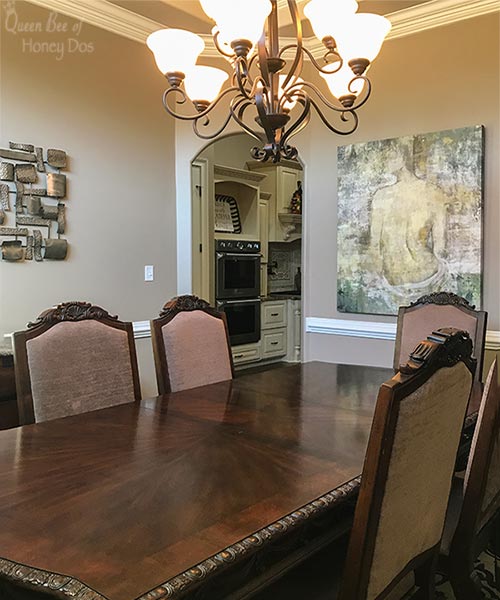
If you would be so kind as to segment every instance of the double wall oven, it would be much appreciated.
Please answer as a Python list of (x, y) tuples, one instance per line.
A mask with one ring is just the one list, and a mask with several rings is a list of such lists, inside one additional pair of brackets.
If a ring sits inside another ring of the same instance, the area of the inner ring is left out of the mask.
[(256, 342), (260, 340), (260, 273), (261, 251), (260, 242), (255, 241), (216, 240), (216, 303), (218, 310), (224, 311), (227, 320), (230, 340), (232, 345)]

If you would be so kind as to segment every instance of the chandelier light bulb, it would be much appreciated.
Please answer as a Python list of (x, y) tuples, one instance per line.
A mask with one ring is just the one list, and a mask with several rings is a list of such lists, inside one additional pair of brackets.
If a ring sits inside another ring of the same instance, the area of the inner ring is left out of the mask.
[(334, 73), (328, 74), (320, 72), (320, 74), (327, 84), (332, 95), (338, 99), (346, 95), (353, 94), (356, 96), (362, 91), (364, 84), (363, 80), (359, 79), (353, 82), (349, 90), (349, 85), (354, 76), (352, 71), (348, 64), (344, 63), (340, 70)]
[(184, 81), (185, 89), (187, 94), (192, 101), (202, 101), (210, 103), (216, 99), (224, 83), (228, 78), (228, 73), (220, 69), (212, 67), (196, 65), (186, 73), (186, 77)]
[(337, 47), (340, 54), (346, 63), (354, 59), (365, 59), (371, 63), (377, 57), (386, 36), (389, 32), (392, 26), (389, 20), (382, 16), (369, 13), (356, 13), (342, 22), (342, 26), (334, 36), (337, 43)]
[(190, 69), (194, 66), (199, 55), (204, 50), (205, 44), (201, 37), (189, 31), (178, 29), (163, 29), (154, 32), (147, 37), (147, 45), (154, 55), (158, 68), (164, 75), (177, 72), (185, 74)]
[(347, 17), (354, 15), (359, 6), (356, 0), (311, 0), (304, 8), (304, 14), (309, 20), (316, 36), (320, 41), (327, 37), (332, 37), (336, 39), (336, 32), (342, 25), (342, 21)]
[(253, 0), (249, 3), (248, 0), (200, 0), (201, 5), (205, 13), (216, 22), (222, 39), (232, 42), (238, 40), (248, 40), (253, 45), (257, 42), (263, 32), (265, 20), (271, 11), (272, 7), (270, 0)]

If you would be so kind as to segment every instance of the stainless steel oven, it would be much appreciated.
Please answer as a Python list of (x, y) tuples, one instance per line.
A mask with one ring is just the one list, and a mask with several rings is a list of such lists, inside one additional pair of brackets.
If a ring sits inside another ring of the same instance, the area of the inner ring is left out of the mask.
[(217, 301), (217, 309), (224, 312), (227, 320), (230, 342), (232, 346), (242, 344), (256, 342), (260, 341), (260, 325), (261, 303), (260, 299), (246, 299), (242, 300), (221, 300)]
[(225, 240), (216, 240), (216, 299), (258, 298), (260, 294), (260, 263), (261, 259), (260, 248), (260, 242)]
[(216, 240), (216, 300), (217, 308), (225, 313), (231, 345), (236, 345), (260, 341), (260, 275), (261, 249), (259, 241)]

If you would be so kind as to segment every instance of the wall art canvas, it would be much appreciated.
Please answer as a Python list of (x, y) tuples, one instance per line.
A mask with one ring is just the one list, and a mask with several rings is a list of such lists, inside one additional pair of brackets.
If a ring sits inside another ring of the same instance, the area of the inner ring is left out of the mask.
[(400, 305), (407, 305), (425, 294), (443, 290), (456, 293), (477, 307), (481, 307), (482, 275), (482, 214), (484, 133), (482, 125), (464, 128), (347, 145), (338, 149), (338, 250), (337, 307), (341, 312), (396, 315)]

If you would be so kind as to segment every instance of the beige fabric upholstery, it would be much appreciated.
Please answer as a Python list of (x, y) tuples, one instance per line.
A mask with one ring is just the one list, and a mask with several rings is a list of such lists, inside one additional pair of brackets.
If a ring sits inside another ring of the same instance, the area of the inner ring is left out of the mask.
[(187, 389), (231, 379), (232, 377), (230, 358), (224, 323), (221, 318), (213, 317), (201, 310), (180, 312), (162, 328), (162, 333), (165, 349), (171, 388), (172, 392)]
[(401, 402), (382, 504), (368, 588), (367, 599), (375, 599), (404, 568), (415, 557), (439, 542), (442, 532), (456, 455), (473, 376), (462, 362), (451, 368), (441, 368), (422, 386)]
[(27, 352), (35, 417), (36, 422), (44, 421), (134, 401), (134, 392), (132, 372), (127, 333), (93, 320), (87, 320), (78, 322), (60, 322), (39, 336), (27, 341)]
[(403, 320), (400, 351), (398, 359), (398, 365), (406, 362), (409, 355), (419, 343), (435, 330), (445, 327), (453, 327), (467, 331), (474, 343), (476, 332), (477, 322), (476, 318), (451, 305), (442, 305), (428, 304), (405, 313)]
[[(495, 436), (490, 465), (486, 478), (486, 486), (477, 527), (478, 532), (485, 525), (500, 507), (500, 430), (498, 426), (493, 435)], [(478, 413), (478, 417), (473, 437), (465, 476), (464, 489), (466, 489), (468, 485), (472, 463), (472, 459), (475, 455), (478, 439), (481, 434), (485, 417), (485, 410), (487, 400), (495, 402), (497, 407), (495, 412), (499, 412), (498, 404), (500, 401), (498, 384), (492, 379), (496, 376), (495, 363), (491, 367), (485, 385), (484, 390), (485, 390)], [(492, 398), (487, 397), (488, 393), (494, 394)]]

